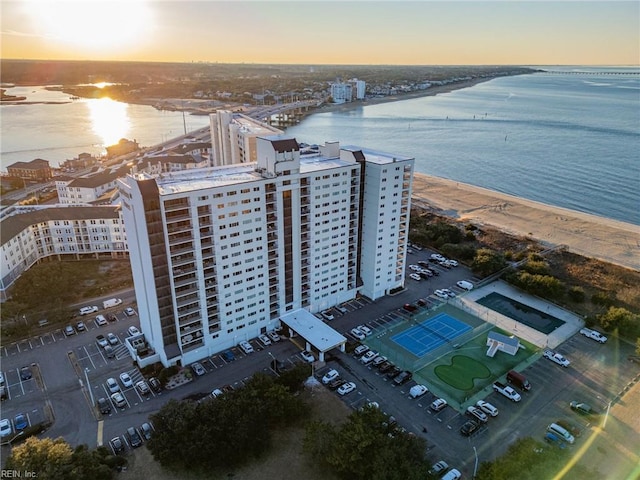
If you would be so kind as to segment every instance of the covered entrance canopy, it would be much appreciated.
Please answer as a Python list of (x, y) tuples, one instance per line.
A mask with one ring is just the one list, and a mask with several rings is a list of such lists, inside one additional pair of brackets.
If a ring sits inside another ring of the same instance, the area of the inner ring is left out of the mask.
[(305, 350), (314, 350), (318, 352), (320, 361), (324, 361), (324, 353), (334, 348), (339, 348), (343, 353), (345, 349), (346, 338), (305, 309), (300, 309), (279, 317), (281, 321), (290, 331), (290, 336), (298, 335), (304, 339), (306, 343)]

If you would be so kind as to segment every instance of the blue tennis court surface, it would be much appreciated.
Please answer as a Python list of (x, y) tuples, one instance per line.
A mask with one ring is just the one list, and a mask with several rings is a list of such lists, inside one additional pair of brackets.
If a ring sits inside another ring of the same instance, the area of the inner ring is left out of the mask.
[(426, 320), (390, 338), (393, 341), (418, 357), (422, 357), (428, 352), (433, 350), (451, 340), (472, 329), (472, 327), (452, 317), (445, 313), (442, 313), (434, 317)]

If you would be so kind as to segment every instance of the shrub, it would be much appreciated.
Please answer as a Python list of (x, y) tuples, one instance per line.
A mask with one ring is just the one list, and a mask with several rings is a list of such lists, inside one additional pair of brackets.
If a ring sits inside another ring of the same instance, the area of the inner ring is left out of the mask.
[(581, 303), (585, 301), (586, 296), (583, 288), (578, 286), (574, 286), (569, 289), (568, 294), (570, 300), (577, 303)]
[(610, 295), (606, 292), (598, 292), (592, 295), (591, 300), (593, 304), (602, 306), (609, 307), (614, 305), (614, 299), (610, 297)]

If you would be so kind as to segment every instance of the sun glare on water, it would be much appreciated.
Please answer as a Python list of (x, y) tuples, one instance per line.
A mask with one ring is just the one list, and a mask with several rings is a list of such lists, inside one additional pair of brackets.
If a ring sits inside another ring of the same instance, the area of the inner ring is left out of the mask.
[(118, 143), (120, 139), (125, 138), (130, 127), (130, 122), (127, 112), (128, 104), (117, 102), (109, 98), (102, 98), (89, 100), (86, 103), (89, 107), (92, 126), (93, 131), (101, 138), (104, 146), (110, 146)]
[(57, 43), (63, 46), (71, 47), (75, 50), (89, 52), (108, 52), (127, 46), (133, 46), (145, 40), (151, 24), (151, 11), (147, 2), (138, 0), (120, 1), (88, 0), (76, 1), (53, 1), (31, 0), (28, 3), (28, 12), (40, 26), (40, 30), (47, 38), (49, 42)]

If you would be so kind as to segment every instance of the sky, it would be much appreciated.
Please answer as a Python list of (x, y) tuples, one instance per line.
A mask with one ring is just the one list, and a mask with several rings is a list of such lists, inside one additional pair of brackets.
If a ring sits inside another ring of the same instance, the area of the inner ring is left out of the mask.
[(425, 0), (403, 1), (229, 1), (195, 0), (173, 1), (149, 0), (106, 1), (0, 0), (1, 31), (0, 54), (3, 59), (36, 59), (301, 64), (468, 65), (640, 65), (640, 2), (636, 0), (620, 1), (435, 1)]

